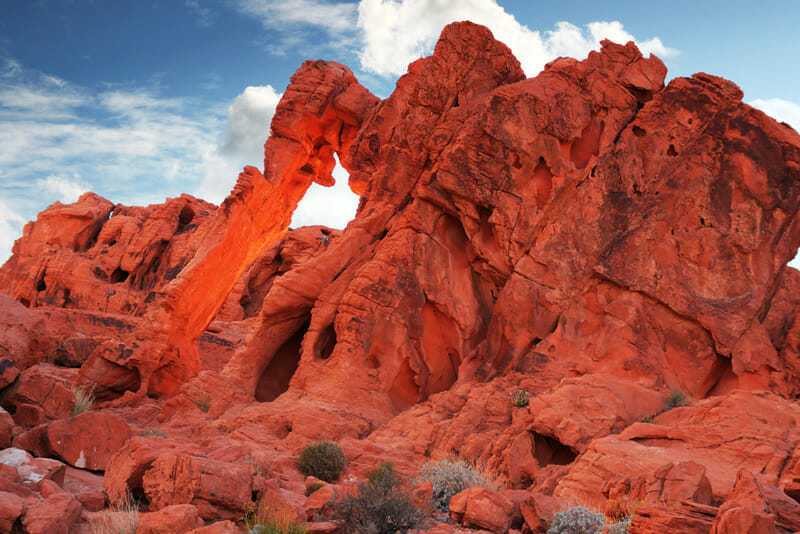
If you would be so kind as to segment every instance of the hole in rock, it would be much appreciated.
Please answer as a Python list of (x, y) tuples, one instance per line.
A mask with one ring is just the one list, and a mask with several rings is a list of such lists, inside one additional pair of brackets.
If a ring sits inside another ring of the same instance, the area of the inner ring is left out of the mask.
[(42, 275), (42, 276), (37, 282), (36, 287), (36, 291), (39, 292), (46, 291), (47, 287), (46, 283), (44, 279), (44, 275)]
[(310, 319), (288, 339), (276, 352), (259, 379), (255, 393), (256, 400), (260, 402), (271, 402), (288, 389), (290, 381), (298, 367), (302, 341), (307, 331)]
[(317, 359), (325, 359), (329, 358), (333, 351), (337, 341), (334, 325), (332, 322), (320, 334), (314, 348), (314, 354)]
[(546, 205), (552, 192), (554, 176), (543, 157), (540, 157), (537, 165), (533, 173), (532, 180), (536, 189), (536, 193), (537, 207), (541, 209)]
[(512, 166), (517, 169), (521, 169), (523, 166), (519, 154), (515, 153), (514, 152), (513, 157)]
[(129, 273), (118, 266), (112, 273), (109, 278), (109, 282), (113, 284), (121, 283), (127, 280)]
[(540, 434), (536, 432), (532, 432), (534, 443), (534, 456), (541, 466), (552, 465), (567, 465), (571, 463), (576, 459), (577, 455), (572, 449), (553, 438)]
[(668, 149), (667, 154), (672, 157), (674, 157), (678, 155), (678, 154), (673, 144), (670, 144)]
[(633, 132), (636, 137), (643, 137), (646, 135), (646, 131), (642, 128), (638, 126), (634, 126), (633, 128)]
[(325, 187), (313, 182), (299, 203), (294, 213), (290, 224), (291, 228), (297, 228), (301, 226), (318, 225), (326, 226), (336, 229), (343, 229), (354, 218), (359, 205), (360, 197), (351, 191), (348, 183), (349, 177), (347, 171), (341, 166), (337, 156), (335, 168), (332, 173), (336, 183), (331, 187)]
[(182, 209), (179, 215), (179, 225), (175, 233), (180, 233), (188, 229), (189, 224), (191, 223), (195, 216), (195, 213), (191, 206), (185, 205)]
[(457, 94), (454, 98), (454, 100), (452, 106), (453, 108), (458, 107), (459, 107), (459, 99)]
[(577, 170), (585, 168), (591, 158), (599, 153), (600, 140), (604, 129), (604, 122), (601, 120), (592, 120), (584, 129), (580, 137), (573, 142), (570, 148), (570, 158)]

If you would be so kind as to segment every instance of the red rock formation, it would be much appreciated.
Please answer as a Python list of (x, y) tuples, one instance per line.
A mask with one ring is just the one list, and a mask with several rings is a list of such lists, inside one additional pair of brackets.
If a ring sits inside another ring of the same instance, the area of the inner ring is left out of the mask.
[[(539, 533), (559, 503), (578, 503), (615, 515), (642, 504), (630, 532), (714, 532), (797, 530), (795, 497), (800, 496), (800, 363), (800, 273), (785, 266), (800, 242), (800, 135), (741, 102), (742, 92), (732, 83), (703, 73), (664, 84), (666, 69), (656, 57), (644, 58), (634, 46), (607, 42), (583, 62), (562, 57), (528, 80), (508, 49), (481, 26), (460, 22), (446, 27), (432, 56), (413, 62), (390, 97), (378, 103), (343, 65), (309, 61), (298, 70), (278, 107), (265, 148), (264, 172), (248, 166), (220, 209), (186, 196), (146, 208), (126, 208), (87, 194), (73, 206), (52, 206), (28, 227), (0, 274), (0, 288), (31, 309), (0, 299), (0, 320), (20, 327), (0, 337), (1, 379), (7, 381), (0, 400), (12, 415), (6, 433), (19, 446), (78, 465), (83, 443), (56, 443), (86, 420), (124, 418), (133, 438), (115, 452), (104, 437), (92, 465), (106, 469), (104, 487), (111, 503), (131, 492), (144, 501), (153, 528), (195, 528), (198, 520), (233, 520), (250, 499), (278, 501), (316, 520), (317, 532), (334, 528), (319, 515), (333, 486), (306, 500), (306, 481), (294, 465), (297, 454), (310, 440), (339, 440), (349, 461), (344, 477), (360, 478), (379, 461), (392, 459), (400, 476), (412, 476), (423, 462), (457, 453), (490, 471), (501, 491), (471, 488), (454, 500), (452, 513), (463, 524), (500, 532), (519, 524)], [(362, 201), (357, 216), (341, 233), (314, 226), (285, 234), (292, 211), (312, 181), (330, 186), (337, 153)], [(10, 474), (0, 490), (24, 496), (23, 502), (0, 495), (0, 521), (32, 525), (48, 489), (28, 488)], [(96, 385), (102, 402), (92, 415), (66, 420), (74, 401), (69, 386), (80, 379)], [(24, 459), (26, 475), (63, 477), (62, 462)], [(670, 390), (686, 393), (688, 405), (664, 412)], [(72, 501), (59, 496), (61, 517), (72, 518)], [(91, 503), (91, 483), (85, 493), (67, 492), (78, 503)], [(164, 428), (169, 438), (136, 435), (152, 427)], [(456, 527), (438, 524), (430, 532), (457, 532)]]

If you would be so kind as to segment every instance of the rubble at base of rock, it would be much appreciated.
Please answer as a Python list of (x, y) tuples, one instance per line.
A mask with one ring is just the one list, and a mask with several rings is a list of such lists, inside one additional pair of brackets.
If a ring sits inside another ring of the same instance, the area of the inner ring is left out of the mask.
[[(509, 50), (484, 27), (464, 21), (446, 26), (432, 56), (413, 62), (390, 97), (381, 101), (361, 86), (346, 66), (324, 61), (307, 62), (296, 72), (274, 116), (263, 169), (245, 168), (230, 196), (218, 207), (187, 195), (147, 207), (127, 207), (88, 193), (71, 205), (54, 204), (27, 225), (0, 274), (0, 532), (83, 534), (110, 517), (138, 521), (138, 532), (243, 533), (245, 511), (267, 507), (319, 534), (340, 532), (330, 501), (351, 495), (374, 467), (388, 461), (413, 498), (423, 503), (439, 492), (438, 482), (414, 479), (424, 464), (458, 456), (486, 482), (454, 493), (447, 514), (434, 515), (423, 532), (546, 532), (552, 515), (579, 504), (605, 516), (607, 523), (630, 518), (629, 533), (769, 534), (800, 531), (800, 272), (786, 266), (800, 243), (800, 134), (741, 102), (742, 92), (731, 82), (703, 73), (665, 83), (666, 69), (659, 59), (608, 41), (582, 61), (561, 57), (529, 79)], [(362, 197), (357, 215), (343, 231), (316, 226), (288, 230), (292, 212), (312, 182), (331, 186), (335, 154), (349, 173), (350, 188)], [(299, 472), (296, 460), (304, 447), (321, 439), (337, 441), (348, 462), (340, 478), (329, 484)]]

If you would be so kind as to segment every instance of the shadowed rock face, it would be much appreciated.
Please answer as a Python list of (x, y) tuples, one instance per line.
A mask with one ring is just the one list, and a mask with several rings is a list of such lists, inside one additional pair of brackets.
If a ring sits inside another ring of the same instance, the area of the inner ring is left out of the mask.
[[(800, 414), (793, 400), (800, 392), (800, 273), (785, 266), (800, 244), (800, 135), (741, 102), (742, 93), (733, 83), (703, 73), (665, 83), (666, 69), (659, 59), (607, 41), (583, 62), (562, 57), (528, 80), (510, 51), (481, 26), (460, 22), (446, 27), (432, 56), (413, 62), (389, 99), (378, 101), (342, 65), (316, 60), (299, 68), (275, 113), (262, 171), (248, 166), (220, 208), (186, 196), (146, 208), (118, 207), (89, 193), (73, 206), (53, 205), (28, 226), (0, 274), (0, 289), (58, 325), (63, 361), (78, 361), (81, 376), (112, 396), (131, 388), (173, 398), (161, 405), (160, 420), (176, 424), (212, 398), (206, 419), (191, 431), (205, 439), (197, 451), (177, 444), (175, 456), (155, 463), (157, 449), (141, 442), (147, 461), (130, 452), (125, 469), (161, 469), (123, 482), (107, 480), (107, 490), (119, 495), (129, 483), (161, 504), (183, 504), (155, 482), (177, 462), (196, 467), (203, 447), (224, 450), (214, 469), (228, 469), (230, 441), (273, 446), (272, 465), (281, 476), (296, 477), (286, 456), (311, 439), (342, 438), (361, 472), (387, 456), (405, 473), (426, 459), (457, 452), (490, 467), (507, 486), (611, 509), (633, 495), (654, 500), (632, 527), (650, 533), (667, 524), (726, 532), (745, 521), (734, 514), (735, 503), (752, 498), (754, 518), (783, 498), (773, 486), (799, 493)], [(286, 233), (292, 211), (312, 181), (328, 186), (337, 153), (361, 201), (356, 218), (341, 232), (313, 226)], [(507, 503), (505, 496), (463, 495), (460, 514), (475, 524), (510, 525), (511, 518), (473, 518), (479, 502)], [(670, 493), (702, 497), (696, 508), (683, 512), (660, 506)], [(669, 390), (680, 390), (699, 403), (659, 415)], [(90, 323), (108, 321), (72, 340), (63, 326)], [(508, 394), (519, 388), (533, 395), (527, 408), (513, 407)], [(523, 510), (530, 527), (544, 501), (531, 496)], [(760, 472), (765, 486), (746, 475)], [(17, 385), (11, 403), (27, 390)], [(729, 506), (715, 508), (733, 492)]]

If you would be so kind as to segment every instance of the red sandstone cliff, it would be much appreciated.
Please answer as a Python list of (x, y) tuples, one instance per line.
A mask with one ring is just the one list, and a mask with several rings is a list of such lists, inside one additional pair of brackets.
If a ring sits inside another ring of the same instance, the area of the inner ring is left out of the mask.
[[(0, 440), (71, 466), (105, 471), (104, 490), (112, 500), (129, 490), (146, 499), (151, 511), (187, 504), (206, 522), (236, 518), (252, 495), (272, 492), (303, 514), (310, 510), (293, 458), (308, 441), (333, 438), (344, 445), (351, 473), (358, 476), (381, 459), (392, 459), (403, 474), (413, 474), (424, 461), (456, 452), (491, 469), (505, 493), (464, 495), (453, 514), (463, 524), (538, 531), (547, 502), (581, 503), (610, 514), (632, 502), (646, 502), (629, 532), (792, 532), (800, 530), (800, 408), (794, 400), (800, 392), (800, 273), (786, 266), (800, 243), (800, 135), (743, 103), (736, 85), (705, 73), (664, 83), (666, 68), (656, 57), (644, 58), (634, 46), (606, 43), (582, 62), (562, 57), (528, 80), (508, 49), (481, 26), (461, 22), (446, 27), (432, 56), (413, 62), (389, 99), (377, 101), (342, 64), (309, 61), (295, 73), (273, 120), (263, 171), (248, 166), (220, 208), (187, 196), (143, 209), (115, 205), (90, 193), (71, 206), (53, 205), (28, 226), (0, 273), (0, 320), (14, 326), (0, 336), (0, 386), (9, 417)], [(329, 185), (336, 152), (362, 201), (355, 219), (342, 232), (316, 227), (286, 231), (293, 209), (312, 181)], [(90, 416), (70, 418), (73, 383), (90, 384), (107, 403)], [(24, 512), (53, 490), (38, 488), (11, 521), (33, 532)], [(105, 497), (87, 482), (83, 497), (61, 484), (86, 510)], [(666, 395), (679, 389), (692, 404), (662, 413)], [(508, 394), (520, 388), (532, 394), (528, 407), (515, 408)], [(170, 440), (135, 435), (153, 425), (165, 429)], [(103, 446), (86, 458), (83, 433)]]

